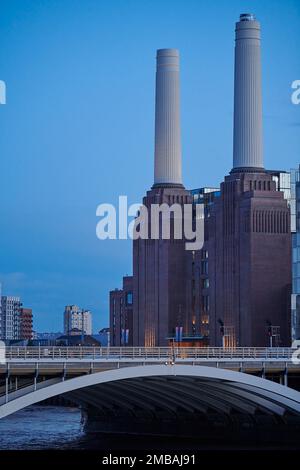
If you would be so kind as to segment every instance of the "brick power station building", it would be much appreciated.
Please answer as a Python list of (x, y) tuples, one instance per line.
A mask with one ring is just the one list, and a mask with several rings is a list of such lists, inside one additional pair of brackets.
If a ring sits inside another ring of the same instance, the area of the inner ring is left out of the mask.
[(133, 276), (124, 278), (123, 289), (110, 292), (111, 345), (166, 346), (172, 341), (178, 341), (181, 345), (240, 346), (290, 346), (291, 247), (290, 210), (282, 192), (278, 191), (271, 172), (264, 169), (263, 158), (260, 41), (260, 25), (251, 14), (242, 14), (236, 26), (234, 101), (233, 168), (219, 188), (207, 188), (199, 192), (186, 190), (181, 178), (180, 110), (179, 105), (179, 52), (174, 49), (162, 49), (157, 52), (155, 130), (155, 160), (154, 183), (142, 202), (148, 208), (153, 204), (181, 205), (201, 202), (204, 208), (204, 244), (201, 249), (193, 252), (185, 249), (185, 239), (138, 239), (133, 242)]

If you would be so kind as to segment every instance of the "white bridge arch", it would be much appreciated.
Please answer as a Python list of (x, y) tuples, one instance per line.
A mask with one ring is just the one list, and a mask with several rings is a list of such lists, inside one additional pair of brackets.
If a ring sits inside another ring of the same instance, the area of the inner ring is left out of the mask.
[(214, 367), (187, 365), (166, 365), (162, 364), (122, 367), (118, 369), (104, 371), (65, 380), (57, 379), (52, 379), (40, 382), (34, 391), (31, 386), (9, 393), (8, 402), (0, 401), (0, 419), (28, 406), (58, 395), (63, 395), (77, 402), (99, 408), (122, 407), (128, 411), (140, 408), (152, 413), (157, 407), (175, 413), (179, 408), (185, 411), (205, 411), (210, 408), (228, 415), (232, 409), (249, 414), (254, 414), (259, 410), (265, 413), (283, 417), (287, 412), (300, 415), (300, 392), (269, 380), (243, 373)]

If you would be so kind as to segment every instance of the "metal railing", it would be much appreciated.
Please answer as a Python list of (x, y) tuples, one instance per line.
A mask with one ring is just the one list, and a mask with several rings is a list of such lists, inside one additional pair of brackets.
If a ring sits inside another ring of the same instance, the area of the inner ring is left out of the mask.
[(49, 379), (46, 381), (27, 383), (23, 384), (17, 388), (7, 387), (1, 394), (0, 390), (0, 406), (14, 399), (16, 399), (25, 395), (33, 392), (61, 382), (60, 376), (55, 378)]
[(295, 349), (291, 348), (217, 348), (209, 347), (205, 348), (189, 347), (94, 347), (61, 347), (57, 346), (23, 347), (12, 346), (6, 348), (6, 359), (10, 360), (19, 359), (24, 360), (28, 359), (41, 360), (73, 360), (71, 359), (104, 360), (114, 359), (123, 360), (161, 360), (173, 358), (179, 359), (202, 360), (218, 360), (222, 359), (231, 360), (270, 360), (275, 359), (290, 360)]

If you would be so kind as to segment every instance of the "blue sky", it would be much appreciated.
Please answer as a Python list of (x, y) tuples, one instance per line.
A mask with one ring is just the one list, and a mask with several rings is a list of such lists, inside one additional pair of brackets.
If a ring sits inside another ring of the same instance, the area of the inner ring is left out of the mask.
[(56, 331), (62, 329), (62, 312), (66, 304), (75, 303), (94, 312), (94, 331), (108, 324), (108, 291), (120, 285), (122, 274), (131, 273), (131, 241), (98, 241), (95, 234), (97, 205), (104, 202), (117, 203), (118, 195), (127, 194), (130, 202), (139, 202), (152, 183), (153, 167), (155, 51), (159, 48), (170, 47), (180, 48), (181, 57), (181, 102), (184, 184), (189, 188), (219, 184), (231, 168), (232, 156), (233, 81), (234, 24), (241, 12), (253, 12), (262, 24), (264, 131), (265, 167), (288, 169), (300, 163), (300, 107), (291, 103), (291, 82), (300, 78), (300, 0), (270, 1), (119, 0), (1, 0), (0, 31), (0, 78), (7, 84), (7, 104), (0, 107), (0, 156), (1, 182), (0, 279), (5, 295), (21, 295), (24, 305), (33, 308), (35, 329), (39, 331)]

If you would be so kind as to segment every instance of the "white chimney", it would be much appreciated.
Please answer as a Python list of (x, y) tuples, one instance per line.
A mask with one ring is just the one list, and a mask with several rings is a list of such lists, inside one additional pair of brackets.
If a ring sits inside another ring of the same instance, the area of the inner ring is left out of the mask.
[(179, 73), (179, 51), (176, 49), (161, 49), (157, 51), (156, 89), (155, 128), (155, 157), (154, 186), (175, 185), (182, 185), (181, 164), (181, 146), (180, 123)]
[(260, 24), (252, 14), (240, 14), (240, 21), (236, 23), (235, 66), (234, 91), (234, 118), (233, 169), (263, 169), (262, 117), (261, 67), (260, 38)]

